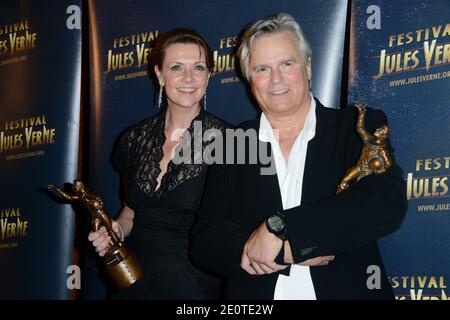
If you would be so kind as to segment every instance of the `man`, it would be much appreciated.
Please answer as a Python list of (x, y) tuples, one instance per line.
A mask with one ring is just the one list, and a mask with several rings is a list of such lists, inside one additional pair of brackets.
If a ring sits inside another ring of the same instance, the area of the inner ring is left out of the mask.
[[(203, 203), (198, 214), (198, 220), (192, 231), (192, 258), (200, 267), (226, 278), (225, 298), (236, 299), (393, 299), (393, 293), (386, 276), (376, 240), (398, 229), (406, 211), (405, 185), (402, 171), (394, 161), (387, 173), (365, 177), (337, 196), (336, 189), (345, 172), (357, 162), (363, 145), (355, 129), (357, 114), (353, 108), (340, 110), (324, 108), (309, 92), (311, 76), (311, 49), (299, 26), (290, 15), (282, 13), (256, 22), (244, 34), (239, 52), (241, 68), (262, 111), (258, 119), (244, 123), (239, 127), (245, 130), (257, 129), (259, 149), (265, 144), (270, 147), (277, 175), (264, 175), (262, 163), (213, 165), (209, 171)], [(383, 112), (367, 109), (366, 127), (370, 132), (387, 122)], [(371, 270), (379, 270), (379, 280), (370, 280)], [(251, 148), (247, 148), (244, 158), (248, 159)]]

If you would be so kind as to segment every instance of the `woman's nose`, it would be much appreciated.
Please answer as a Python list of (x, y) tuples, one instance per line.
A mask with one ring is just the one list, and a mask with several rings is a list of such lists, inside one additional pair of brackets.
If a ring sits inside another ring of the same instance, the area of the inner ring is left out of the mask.
[(192, 71), (188, 69), (184, 71), (183, 79), (188, 82), (192, 81), (193, 77), (192, 76)]

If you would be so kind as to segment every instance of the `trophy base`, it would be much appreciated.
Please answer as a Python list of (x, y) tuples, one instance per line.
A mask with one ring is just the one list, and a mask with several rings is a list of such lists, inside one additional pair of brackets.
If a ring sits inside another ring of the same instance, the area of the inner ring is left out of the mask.
[(136, 257), (127, 250), (123, 245), (105, 255), (104, 261), (106, 269), (106, 273), (111, 280), (115, 286), (118, 290), (124, 289), (128, 287), (137, 281), (142, 277), (142, 268), (139, 262)]

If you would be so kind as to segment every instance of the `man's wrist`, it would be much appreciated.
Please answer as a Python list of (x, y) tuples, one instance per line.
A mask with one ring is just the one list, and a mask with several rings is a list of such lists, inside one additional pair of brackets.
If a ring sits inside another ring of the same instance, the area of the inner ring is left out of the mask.
[(287, 240), (287, 225), (283, 214), (278, 211), (274, 214), (273, 214), (266, 219), (266, 226), (269, 232), (273, 234), (283, 241)]

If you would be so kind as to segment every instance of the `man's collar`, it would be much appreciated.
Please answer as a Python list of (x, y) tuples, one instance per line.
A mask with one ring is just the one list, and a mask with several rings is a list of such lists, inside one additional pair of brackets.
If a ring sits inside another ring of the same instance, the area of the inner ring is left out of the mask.
[[(317, 121), (316, 116), (316, 102), (311, 92), (310, 91), (311, 102), (309, 111), (302, 130), (304, 139), (307, 141), (309, 141), (314, 138), (316, 130), (316, 125)], [(272, 127), (269, 121), (262, 111), (260, 119), (260, 123), (258, 136), (259, 140), (265, 142), (269, 142), (275, 140), (275, 136), (273, 132)]]

